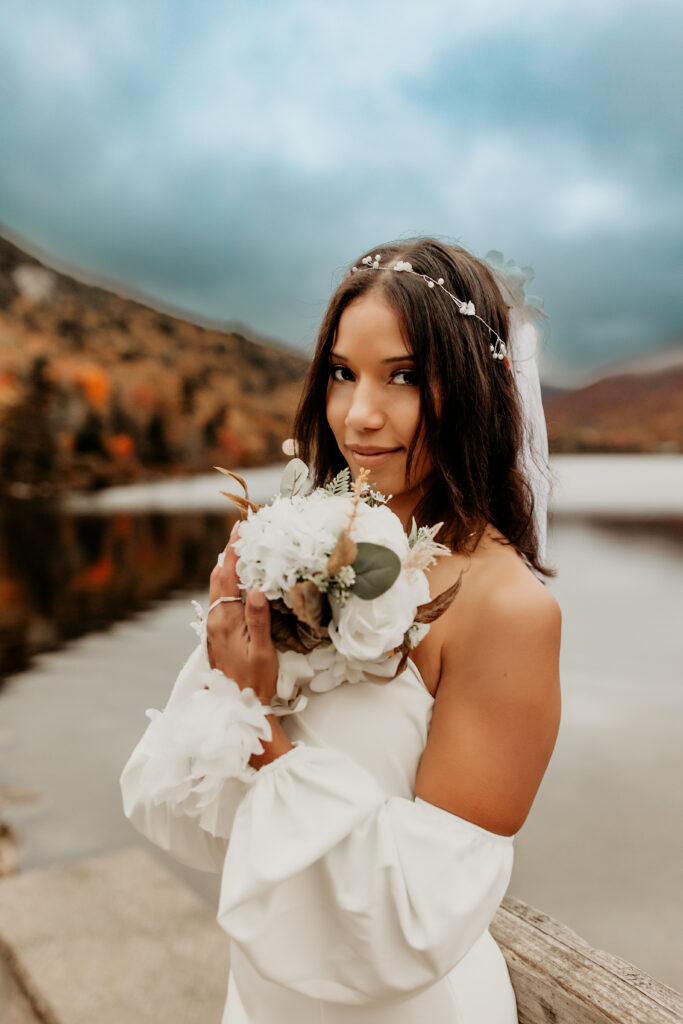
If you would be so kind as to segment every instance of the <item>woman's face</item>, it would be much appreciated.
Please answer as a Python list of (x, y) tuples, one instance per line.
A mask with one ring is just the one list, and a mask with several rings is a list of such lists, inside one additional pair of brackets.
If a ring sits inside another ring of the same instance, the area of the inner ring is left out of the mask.
[(342, 313), (330, 357), (330, 376), (327, 395), (327, 419), (342, 454), (355, 477), (362, 466), (370, 471), (369, 481), (385, 495), (392, 495), (391, 507), (406, 522), (421, 493), (421, 484), (432, 468), (428, 457), (418, 455), (413, 464), (410, 488), (406, 480), (407, 450), (420, 426), (421, 414), (420, 390), (417, 385), (412, 355), (404, 340), (397, 317), (380, 293), (371, 292), (354, 299)]

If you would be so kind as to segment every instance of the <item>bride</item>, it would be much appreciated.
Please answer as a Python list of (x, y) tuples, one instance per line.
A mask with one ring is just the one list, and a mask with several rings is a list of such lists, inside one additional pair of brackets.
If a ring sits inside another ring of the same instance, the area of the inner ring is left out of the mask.
[(559, 657), (561, 614), (543, 579), (555, 574), (544, 562), (548, 448), (533, 350), (535, 331), (517, 281), (458, 247), (424, 237), (377, 247), (346, 274), (327, 308), (294, 426), (297, 454), (313, 468), (314, 483), (321, 486), (347, 465), (355, 477), (363, 467), (403, 524), (444, 522), (438, 538), (452, 549), (428, 574), (432, 597), (463, 577), (457, 597), (413, 652), (403, 672), (387, 685), (365, 682), (308, 694), (308, 703), (275, 708), (278, 659), (270, 637), (269, 602), (255, 589), (240, 603), (235, 530), (210, 578), (209, 611), (199, 643), (178, 677), (160, 722), (182, 707), (210, 666), (236, 681), (266, 727), (246, 780), (226, 779), (222, 801), (231, 813), (200, 820), (191, 804), (154, 797), (149, 783), (172, 743), (147, 732), (131, 755), (121, 778), (125, 812), (138, 829), (185, 864), (222, 873), (218, 920), (232, 940), (225, 1024), (371, 1024), (513, 1024), (518, 1016), (504, 958), (487, 929), (510, 881), (514, 838), (529, 812), (554, 747), (560, 719)]

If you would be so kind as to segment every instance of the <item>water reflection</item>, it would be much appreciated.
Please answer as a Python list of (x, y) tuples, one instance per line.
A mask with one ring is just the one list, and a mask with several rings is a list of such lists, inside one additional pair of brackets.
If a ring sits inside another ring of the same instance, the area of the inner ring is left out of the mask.
[[(235, 517), (230, 510), (223, 514), (212, 512), (116, 512), (106, 515), (68, 514), (55, 503), (11, 501), (0, 504), (0, 678), (27, 667), (32, 655), (123, 618), (174, 591), (196, 591), (208, 586), (208, 578), (217, 554), (224, 546)], [(585, 519), (586, 524), (611, 536), (657, 537), (678, 547), (683, 539), (683, 520), (679, 517), (558, 517), (557, 524)]]
[(179, 590), (196, 590), (208, 585), (208, 578), (218, 552), (224, 547), (235, 516), (231, 513), (153, 514), (120, 513), (109, 516), (67, 515), (54, 503), (9, 502), (0, 505), (0, 678), (26, 667), (34, 654), (57, 647), (63, 641), (103, 627), (144, 607), (148, 602)]
[(635, 515), (583, 514), (559, 512), (553, 514), (551, 509), (548, 521), (550, 529), (561, 530), (565, 527), (580, 524), (606, 538), (620, 537), (623, 542), (650, 542), (668, 545), (674, 555), (680, 556), (683, 552), (683, 515)]

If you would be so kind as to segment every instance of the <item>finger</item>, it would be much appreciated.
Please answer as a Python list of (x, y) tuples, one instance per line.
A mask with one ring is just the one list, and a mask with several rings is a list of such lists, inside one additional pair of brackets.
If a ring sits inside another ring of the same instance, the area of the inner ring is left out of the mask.
[[(236, 568), (237, 556), (232, 546), (229, 542), (224, 552), (224, 558), (222, 564), (217, 563), (211, 574), (209, 591), (210, 603), (220, 596), (240, 596), (239, 581)], [(234, 602), (235, 608), (238, 602)]]
[(226, 545), (225, 549), (218, 554), (217, 559), (217, 565), (221, 567), (223, 566), (227, 549), (239, 536), (239, 520), (233, 525), (228, 542)]
[(250, 642), (250, 657), (271, 656), (273, 645), (270, 630), (270, 609), (268, 601), (262, 592), (255, 588), (248, 593), (245, 608), (245, 616)]
[(239, 520), (235, 522), (231, 531), (227, 547), (226, 548), (226, 553), (229, 549), (234, 551), (234, 546), (236, 542), (239, 538), (239, 528), (240, 524)]

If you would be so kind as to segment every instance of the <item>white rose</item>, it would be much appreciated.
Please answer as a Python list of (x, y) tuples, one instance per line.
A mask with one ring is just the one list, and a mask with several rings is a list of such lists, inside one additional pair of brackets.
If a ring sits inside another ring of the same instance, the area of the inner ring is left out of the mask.
[(421, 571), (412, 573), (410, 578), (403, 571), (392, 586), (382, 595), (372, 600), (364, 600), (351, 595), (340, 612), (338, 624), (331, 623), (329, 630), (332, 642), (339, 652), (346, 657), (366, 662), (378, 660), (389, 651), (400, 646), (406, 631), (413, 622), (418, 606), (430, 600), (429, 587), (425, 573)]
[(372, 507), (362, 503), (358, 508), (351, 531), (352, 539), (357, 542), (367, 542), (379, 544), (391, 548), (402, 560), (410, 550), (407, 538), (400, 519), (385, 505)]

